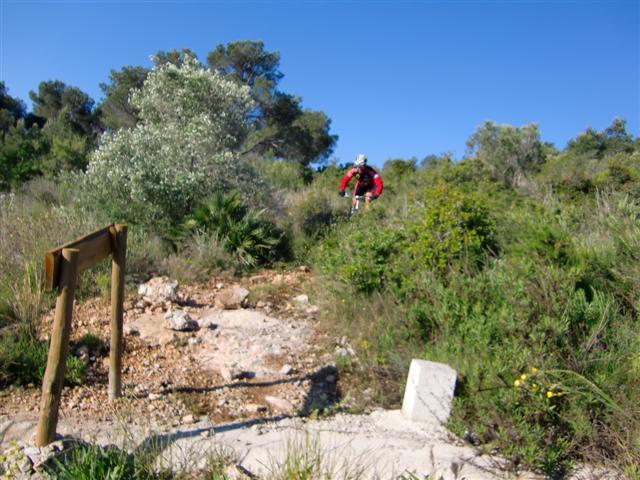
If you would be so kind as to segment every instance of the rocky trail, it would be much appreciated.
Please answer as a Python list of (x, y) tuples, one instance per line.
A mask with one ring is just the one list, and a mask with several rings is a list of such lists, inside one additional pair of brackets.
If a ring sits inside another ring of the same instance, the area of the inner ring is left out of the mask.
[[(375, 410), (363, 415), (347, 415), (348, 399), (342, 398), (340, 373), (335, 358), (357, 355), (345, 339), (335, 339), (316, 331), (318, 310), (303, 292), (311, 274), (303, 267), (286, 273), (268, 272), (241, 279), (213, 279), (206, 285), (184, 286), (165, 278), (153, 279), (125, 302), (125, 354), (123, 360), (123, 398), (112, 404), (107, 399), (108, 367), (109, 307), (105, 301), (97, 298), (74, 307), (71, 354), (88, 363), (87, 376), (83, 385), (63, 388), (58, 433), (63, 437), (109, 445), (125, 445), (128, 450), (138, 451), (152, 445), (160, 452), (158, 459), (182, 470), (199, 469), (208, 453), (228, 449), (234, 461), (228, 478), (270, 478), (292, 452), (316, 452), (330, 478), (438, 478), (449, 479), (542, 478), (534, 474), (505, 472), (505, 461), (484, 454), (437, 424), (410, 422), (398, 410)], [(38, 464), (65, 442), (41, 449), (32, 446), (40, 400), (39, 385), (0, 390), (0, 459), (0, 467), (20, 478), (38, 477)], [(52, 311), (43, 318), (43, 332), (51, 331)]]

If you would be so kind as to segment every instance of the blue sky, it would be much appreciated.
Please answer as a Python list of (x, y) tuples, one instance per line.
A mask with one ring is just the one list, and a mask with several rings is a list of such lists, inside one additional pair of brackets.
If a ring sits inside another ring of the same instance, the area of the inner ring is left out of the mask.
[(305, 107), (326, 112), (332, 120), (332, 133), (340, 136), (334, 155), (341, 162), (350, 161), (360, 152), (366, 152), (375, 165), (389, 158), (418, 157), (452, 151), (458, 159), (464, 154), (466, 140), (485, 119), (519, 126), (531, 122), (538, 122), (543, 139), (560, 147), (590, 126), (601, 131), (617, 116), (627, 120), (628, 131), (640, 135), (640, 0), (618, 1), (310, 1), (122, 1), (0, 0), (0, 76), (13, 96), (28, 100), (28, 90), (36, 90), (40, 81), (58, 79), (78, 87), (99, 101), (102, 95), (98, 83), (108, 81), (109, 71), (127, 65), (151, 66), (148, 56), (160, 50), (189, 47), (203, 60), (217, 44), (240, 40), (263, 40), (267, 49), (281, 53), (281, 90), (301, 96)]

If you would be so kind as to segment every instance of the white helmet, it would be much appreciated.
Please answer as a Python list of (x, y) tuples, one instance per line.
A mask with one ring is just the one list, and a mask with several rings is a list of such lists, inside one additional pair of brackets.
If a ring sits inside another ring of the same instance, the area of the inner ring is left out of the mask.
[(362, 154), (358, 154), (354, 163), (354, 166), (358, 167), (365, 166), (367, 163), (367, 159), (366, 155)]

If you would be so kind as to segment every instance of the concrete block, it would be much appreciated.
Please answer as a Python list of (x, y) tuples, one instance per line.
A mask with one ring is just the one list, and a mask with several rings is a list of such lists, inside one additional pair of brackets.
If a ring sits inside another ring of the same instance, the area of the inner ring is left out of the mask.
[(455, 370), (445, 364), (421, 360), (413, 359), (411, 363), (402, 406), (402, 412), (406, 418), (413, 421), (436, 422), (442, 423), (446, 421), (450, 414), (457, 374)]

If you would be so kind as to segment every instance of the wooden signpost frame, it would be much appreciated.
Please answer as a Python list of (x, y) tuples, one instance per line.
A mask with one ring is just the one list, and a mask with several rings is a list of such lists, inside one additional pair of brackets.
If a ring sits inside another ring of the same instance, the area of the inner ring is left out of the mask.
[(45, 290), (57, 290), (58, 294), (46, 369), (42, 386), (42, 394), (38, 426), (36, 436), (36, 446), (43, 446), (52, 442), (55, 438), (61, 394), (69, 346), (74, 297), (78, 274), (82, 271), (93, 266), (111, 254), (112, 257), (111, 296), (111, 329), (109, 375), (109, 397), (111, 401), (121, 396), (121, 375), (123, 340), (123, 312), (127, 231), (127, 226), (122, 224), (114, 224), (51, 250), (45, 253)]

